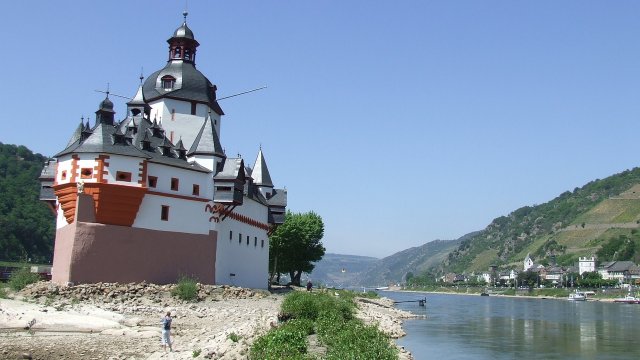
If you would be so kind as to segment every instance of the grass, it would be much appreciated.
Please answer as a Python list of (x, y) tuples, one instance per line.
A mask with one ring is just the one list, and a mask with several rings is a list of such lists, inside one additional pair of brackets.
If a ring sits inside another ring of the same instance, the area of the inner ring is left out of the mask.
[(495, 260), (498, 256), (497, 250), (493, 249), (488, 249), (475, 256), (469, 268), (470, 271), (485, 271)]
[(197, 283), (196, 279), (186, 276), (181, 276), (177, 284), (171, 291), (171, 295), (185, 301), (192, 301), (197, 299), (198, 291)]
[(30, 268), (24, 267), (13, 272), (10, 277), (8, 284), (11, 289), (15, 291), (20, 291), (28, 285), (40, 281), (40, 276), (35, 273), (31, 273)]
[(229, 338), (232, 342), (237, 343), (240, 339), (241, 337), (233, 332), (228, 335), (228, 340)]
[(201, 353), (201, 349), (196, 349), (192, 351), (192, 357), (194, 358), (198, 357)]
[(6, 299), (8, 296), (4, 285), (0, 285), (0, 299)]
[(250, 359), (277, 359), (300, 360), (315, 359), (314, 354), (307, 354), (308, 341), (307, 336), (316, 333), (320, 342), (327, 348), (326, 359), (340, 360), (345, 359), (359, 360), (372, 359), (388, 360), (397, 359), (397, 350), (390, 342), (389, 338), (379, 331), (378, 327), (365, 325), (354, 316), (356, 306), (353, 299), (360, 295), (353, 292), (341, 290), (337, 292), (339, 296), (333, 296), (334, 292), (292, 292), (286, 296), (280, 310), (291, 319), (257, 340), (251, 348)]

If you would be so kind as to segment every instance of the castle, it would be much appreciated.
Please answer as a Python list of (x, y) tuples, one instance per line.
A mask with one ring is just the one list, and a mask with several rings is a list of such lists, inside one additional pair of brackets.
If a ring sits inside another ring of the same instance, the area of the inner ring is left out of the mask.
[(227, 157), (220, 142), (221, 117), (225, 114), (216, 99), (217, 87), (196, 68), (196, 55), (199, 44), (187, 23), (185, 11), (183, 23), (168, 40), (169, 48), (167, 65), (147, 77), (127, 105), (127, 115), (117, 122), (109, 93), (99, 105), (93, 125), (82, 120), (66, 145), (43, 169), (41, 198), (49, 203), (57, 215), (52, 280), (57, 283), (132, 282), (173, 283), (183, 276), (190, 276), (209, 284), (228, 284), (256, 288), (266, 288), (268, 275), (269, 235), (284, 219), (287, 196), (286, 190), (275, 188), (261, 147), (252, 168), (247, 167), (242, 158)]

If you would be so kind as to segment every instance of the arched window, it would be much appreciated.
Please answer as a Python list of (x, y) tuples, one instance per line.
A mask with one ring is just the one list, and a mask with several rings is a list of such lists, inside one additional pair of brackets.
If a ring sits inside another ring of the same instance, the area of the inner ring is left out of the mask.
[(174, 50), (174, 54), (173, 58), (179, 58), (177, 59), (181, 58), (181, 48), (179, 47), (175, 47)]
[(185, 49), (184, 52), (184, 59), (187, 60), (191, 60), (191, 53), (189, 49)]
[(177, 80), (173, 77), (168, 75), (161, 78), (162, 86), (163, 89), (166, 90), (172, 90), (175, 85), (175, 80)]

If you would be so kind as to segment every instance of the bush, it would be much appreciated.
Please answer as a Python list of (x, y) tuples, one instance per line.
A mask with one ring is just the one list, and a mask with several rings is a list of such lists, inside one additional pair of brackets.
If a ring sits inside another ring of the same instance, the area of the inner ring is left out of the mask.
[(5, 288), (5, 287), (0, 285), (0, 299), (5, 299), (7, 298), (7, 294)]
[(236, 343), (240, 340), (240, 336), (233, 332), (228, 335), (228, 339), (232, 340), (235, 344)]
[(293, 319), (258, 339), (251, 348), (250, 359), (287, 359), (292, 360), (315, 359), (306, 354), (307, 336), (316, 332), (321, 343), (327, 347), (326, 359), (341, 360), (345, 359), (362, 360), (378, 359), (385, 360), (397, 359), (397, 350), (391, 343), (386, 335), (379, 331), (377, 327), (365, 325), (353, 315), (355, 304), (352, 299), (360, 294), (347, 291), (339, 291), (337, 297), (332, 294), (322, 293), (292, 292), (284, 300), (280, 310)]
[(337, 311), (341, 316), (349, 319), (353, 317), (353, 312), (355, 305), (352, 300), (353, 296), (347, 296), (347, 291), (340, 297), (336, 298), (326, 293), (293, 292), (286, 297), (281, 307), (282, 311), (293, 318), (300, 319), (316, 320), (322, 312), (330, 311)]
[(309, 360), (313, 358), (306, 354), (307, 348), (307, 336), (313, 332), (313, 322), (307, 319), (294, 319), (284, 324), (278, 328), (259, 338), (253, 345), (250, 352), (250, 359), (261, 360)]
[(11, 289), (15, 291), (19, 291), (26, 287), (27, 285), (38, 282), (40, 280), (40, 276), (36, 273), (32, 273), (29, 268), (24, 267), (13, 272), (10, 277), (8, 284)]
[(185, 276), (182, 276), (179, 280), (177, 285), (172, 289), (171, 294), (175, 297), (177, 297), (182, 300), (188, 301), (192, 301), (196, 299), (198, 294), (198, 290), (197, 283), (196, 279)]
[(201, 353), (201, 349), (196, 349), (192, 351), (192, 357), (194, 358), (198, 357)]

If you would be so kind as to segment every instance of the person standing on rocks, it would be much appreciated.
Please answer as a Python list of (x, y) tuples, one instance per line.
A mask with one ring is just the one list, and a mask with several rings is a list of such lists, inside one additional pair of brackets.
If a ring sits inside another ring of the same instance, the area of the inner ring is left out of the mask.
[(169, 351), (173, 352), (172, 351), (172, 345), (170, 335), (171, 326), (172, 320), (171, 313), (172, 312), (168, 311), (161, 321), (162, 325), (162, 345), (165, 352), (168, 344)]

